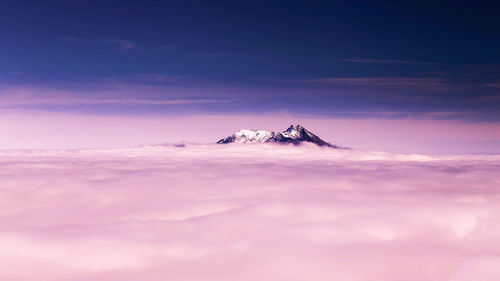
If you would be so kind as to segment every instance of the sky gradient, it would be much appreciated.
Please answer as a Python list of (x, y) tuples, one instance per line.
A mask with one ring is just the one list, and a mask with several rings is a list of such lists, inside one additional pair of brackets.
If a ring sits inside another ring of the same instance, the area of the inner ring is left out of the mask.
[[(498, 127), (500, 120), (500, 37), (499, 8), (481, 3), (469, 4), (423, 1), (413, 4), (401, 1), (83, 1), (3, 1), (0, 5), (0, 114), (59, 114), (63, 122), (66, 114), (83, 115), (90, 119), (111, 115), (126, 118), (142, 118), (153, 115), (170, 119), (174, 117), (237, 115), (251, 116), (292, 115), (278, 128), (255, 128), (260, 129), (280, 129), (303, 117), (336, 120), (442, 120), (463, 123), (463, 129), (476, 125)], [(490, 140), (488, 152), (500, 152), (500, 139)], [(478, 139), (474, 148), (463, 146), (463, 152), (481, 152), (484, 147)], [(164, 141), (174, 142), (183, 137), (177, 136)], [(228, 135), (233, 128), (229, 121), (226, 125)], [(223, 137), (215, 134), (210, 138)]]
[[(499, 281), (500, 270), (500, 5), (485, 2), (429, 1), (326, 1), (264, 0), (162, 1), (142, 0), (36, 1), (0, 0), (0, 281), (138, 281), (261, 281)], [(239, 129), (282, 130), (298, 123), (325, 141), (346, 149), (336, 149), (304, 142), (299, 145), (276, 143), (216, 144)]]

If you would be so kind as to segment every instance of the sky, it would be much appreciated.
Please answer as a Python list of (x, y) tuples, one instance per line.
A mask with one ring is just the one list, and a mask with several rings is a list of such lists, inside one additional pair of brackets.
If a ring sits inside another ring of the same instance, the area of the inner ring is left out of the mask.
[[(10, 140), (0, 142), (0, 148), (44, 148), (42, 143), (21, 145), (28, 137), (17, 132), (56, 126), (60, 123), (67, 127), (81, 118), (89, 118), (80, 129), (97, 139), (94, 127), (110, 118), (123, 118), (119, 125), (126, 128), (126, 120), (163, 119), (167, 123), (182, 118), (195, 120), (216, 116), (226, 116), (217, 125), (220, 129), (208, 136), (200, 133), (165, 135), (164, 142), (216, 140), (242, 127), (281, 130), (299, 121), (322, 130), (314, 133), (327, 136), (333, 142), (349, 132), (339, 130), (334, 125), (344, 120), (343, 127), (358, 121), (361, 127), (375, 124), (373, 131), (383, 132), (362, 136), (374, 140), (375, 145), (364, 146), (360, 140), (346, 139), (348, 145), (387, 150), (393, 149), (381, 135), (393, 135), (401, 128), (395, 125), (407, 120), (408, 125), (443, 124), (441, 130), (455, 129), (449, 135), (481, 131), (476, 139), (456, 139), (449, 150), (436, 146), (426, 149), (411, 136), (399, 136), (408, 146), (397, 151), (488, 153), (500, 152), (500, 139), (494, 132), (500, 130), (500, 10), (495, 4), (478, 2), (470, 3), (423, 1), (408, 3), (404, 1), (45, 1), (7, 1), (0, 2), (0, 118), (13, 130), (3, 130)], [(56, 134), (42, 133), (37, 136), (47, 138), (60, 147), (113, 146), (113, 141), (66, 141)], [(280, 122), (271, 128), (261, 127), (262, 121), (246, 122), (241, 125), (231, 121), (243, 115), (253, 121), (268, 115)], [(446, 142), (432, 131), (424, 131), (425, 142)], [(159, 137), (139, 140), (143, 142), (160, 142)], [(333, 120), (330, 126), (323, 125), (319, 120)], [(163, 128), (150, 126), (149, 134)], [(50, 122), (40, 123), (47, 116), (53, 116)], [(185, 126), (199, 127), (194, 120)], [(121, 133), (114, 141), (126, 137)]]
[[(496, 281), (500, 273), (500, 80), (500, 7), (495, 3), (447, 1), (261, 1), (20, 1), (0, 0), (0, 237), (0, 281), (165, 280), (224, 280), (321, 281), (325, 280)], [(219, 145), (214, 143), (239, 129), (284, 130), (292, 124), (300, 124), (329, 143), (352, 149), (331, 149), (308, 143), (302, 145), (244, 144)]]

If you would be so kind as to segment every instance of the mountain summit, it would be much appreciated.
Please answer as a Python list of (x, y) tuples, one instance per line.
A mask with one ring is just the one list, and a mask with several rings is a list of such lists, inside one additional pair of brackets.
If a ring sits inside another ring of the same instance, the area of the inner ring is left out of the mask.
[(339, 147), (324, 141), (314, 134), (299, 125), (291, 125), (289, 128), (282, 132), (276, 133), (272, 131), (254, 130), (243, 129), (236, 132), (232, 135), (218, 141), (217, 144), (240, 143), (266, 143), (271, 142), (288, 144), (289, 143), (296, 145), (306, 142), (313, 143), (319, 146), (323, 146), (335, 148), (339, 148)]

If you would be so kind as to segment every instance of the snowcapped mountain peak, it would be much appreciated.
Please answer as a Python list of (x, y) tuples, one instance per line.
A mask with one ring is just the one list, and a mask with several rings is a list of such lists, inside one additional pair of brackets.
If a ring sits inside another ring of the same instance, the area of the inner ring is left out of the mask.
[(265, 131), (263, 130), (245, 129), (241, 129), (233, 134), (232, 136), (234, 141), (232, 142), (241, 143), (263, 142), (269, 141), (268, 140), (274, 136), (274, 132)]
[(290, 125), (290, 127), (287, 127), (289, 128), (284, 131), (299, 131), (305, 128), (300, 125), (292, 125), (294, 124)]
[(302, 126), (298, 125), (294, 126), (293, 123), (290, 127), (281, 133), (283, 135), (292, 138), (298, 138), (306, 131)]
[(313, 143), (319, 146), (325, 146), (335, 148), (340, 148), (324, 141), (300, 125), (292, 125), (282, 132), (276, 133), (272, 131), (257, 130), (251, 129), (243, 129), (236, 132), (232, 135), (218, 141), (219, 144), (236, 143), (268, 143), (272, 142), (281, 143), (291, 143), (295, 145), (298, 145), (304, 142), (308, 142)]

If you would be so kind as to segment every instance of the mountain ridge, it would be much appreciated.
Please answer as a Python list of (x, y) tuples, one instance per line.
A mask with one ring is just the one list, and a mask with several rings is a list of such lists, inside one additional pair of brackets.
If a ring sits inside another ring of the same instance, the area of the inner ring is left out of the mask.
[(222, 139), (217, 142), (218, 144), (241, 143), (273, 143), (290, 144), (299, 145), (303, 143), (313, 143), (321, 147), (340, 148), (339, 146), (328, 143), (317, 136), (300, 125), (293, 125), (293, 124), (285, 130), (277, 133), (273, 131), (243, 129), (236, 132), (232, 135)]

